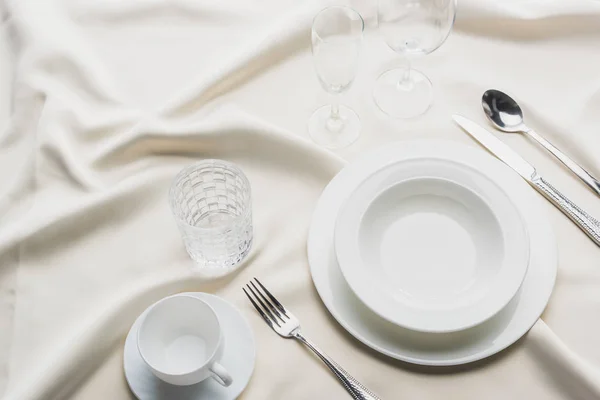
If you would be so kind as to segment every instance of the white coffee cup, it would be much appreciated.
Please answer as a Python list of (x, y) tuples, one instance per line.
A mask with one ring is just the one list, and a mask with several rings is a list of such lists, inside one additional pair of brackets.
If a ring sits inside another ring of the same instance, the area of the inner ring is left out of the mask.
[(232, 382), (232, 378), (225, 368), (218, 363), (223, 354), (223, 337), (221, 327), (217, 315), (211, 306), (201, 299), (188, 295), (174, 295), (163, 299), (151, 306), (141, 322), (137, 337), (137, 342), (139, 353), (154, 375), (165, 382), (175, 385), (191, 385), (212, 377), (223, 386), (229, 386)]

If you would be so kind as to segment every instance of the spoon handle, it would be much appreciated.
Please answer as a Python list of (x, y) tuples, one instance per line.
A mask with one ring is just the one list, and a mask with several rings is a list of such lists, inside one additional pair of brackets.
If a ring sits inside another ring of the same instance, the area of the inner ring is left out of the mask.
[(585, 232), (596, 245), (600, 246), (600, 222), (583, 210), (564, 195), (558, 190), (540, 176), (535, 176), (531, 182), (537, 190), (541, 193)]
[(553, 155), (575, 174), (593, 191), (600, 197), (600, 182), (582, 167), (544, 138), (531, 129), (527, 128), (523, 131), (540, 144)]

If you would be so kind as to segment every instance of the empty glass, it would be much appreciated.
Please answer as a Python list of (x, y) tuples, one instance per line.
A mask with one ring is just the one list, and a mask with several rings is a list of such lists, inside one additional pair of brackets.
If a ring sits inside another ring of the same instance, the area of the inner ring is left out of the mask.
[(185, 246), (191, 258), (199, 264), (203, 272), (213, 275), (219, 275), (232, 271), (245, 257), (251, 249), (253, 234), (250, 184), (243, 172), (232, 163), (220, 160), (207, 159), (185, 168), (175, 178), (170, 189), (169, 203), (182, 235)]
[(423, 73), (411, 68), (410, 63), (410, 56), (429, 54), (442, 45), (448, 36), (454, 23), (456, 11), (456, 0), (379, 0), (378, 11), (378, 17), (379, 29), (389, 47), (396, 52), (405, 56), (407, 65), (402, 68), (394, 69), (384, 72), (377, 80), (374, 91), (374, 100), (378, 107), (385, 113), (395, 118), (408, 118), (417, 116), (427, 111), (433, 101), (433, 93), (431, 81)]
[(323, 9), (314, 19), (312, 29), (312, 54), (317, 75), (323, 88), (334, 97), (332, 104), (320, 108), (314, 112), (309, 121), (308, 129), (311, 137), (315, 142), (329, 148), (339, 148), (347, 146), (354, 142), (359, 136), (361, 127), (359, 118), (353, 110), (339, 104), (338, 95), (349, 88), (355, 77), (357, 70), (364, 27), (364, 23), (360, 14), (351, 8), (343, 6), (334, 6)]

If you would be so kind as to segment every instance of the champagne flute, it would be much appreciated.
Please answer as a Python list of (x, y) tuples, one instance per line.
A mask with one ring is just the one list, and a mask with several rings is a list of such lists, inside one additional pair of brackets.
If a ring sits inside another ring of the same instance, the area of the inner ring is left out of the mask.
[(433, 101), (433, 91), (431, 82), (425, 74), (411, 68), (410, 57), (429, 54), (441, 46), (449, 35), (454, 23), (457, 5), (457, 0), (379, 0), (378, 7), (378, 19), (379, 29), (389, 47), (397, 53), (405, 56), (406, 63), (404, 67), (390, 70), (383, 73), (377, 80), (374, 91), (374, 100), (378, 107), (385, 113), (395, 118), (411, 118), (422, 114), (429, 109)]
[(351, 109), (339, 104), (339, 95), (351, 86), (357, 71), (360, 50), (364, 28), (364, 22), (359, 13), (351, 8), (344, 6), (333, 6), (324, 9), (314, 17), (311, 34), (313, 59), (317, 75), (322, 86), (333, 98), (331, 105), (323, 106), (314, 112), (309, 121), (308, 128), (311, 138), (317, 143), (328, 148), (341, 148), (351, 144), (359, 137), (361, 126), (358, 115)]

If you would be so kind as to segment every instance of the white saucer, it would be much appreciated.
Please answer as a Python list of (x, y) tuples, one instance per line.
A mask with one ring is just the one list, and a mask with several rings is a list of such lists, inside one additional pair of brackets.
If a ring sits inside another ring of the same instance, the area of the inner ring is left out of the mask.
[[(531, 189), (520, 177), (504, 164), (481, 150), (448, 141), (428, 140), (396, 143), (370, 153), (343, 169), (326, 187), (315, 209), (308, 239), (308, 255), (313, 282), (323, 302), (335, 319), (350, 333), (366, 345), (381, 353), (406, 362), (425, 365), (458, 365), (486, 358), (510, 346), (526, 333), (538, 319), (546, 306), (554, 286), (557, 269), (556, 245), (552, 229), (542, 211), (544, 199)], [(495, 316), (482, 324), (464, 331), (448, 333), (427, 333), (412, 331), (393, 324), (376, 315), (355, 296), (342, 276), (334, 251), (334, 227), (339, 209), (360, 182), (379, 169), (403, 159), (418, 159), (425, 157), (434, 157), (458, 161), (476, 168), (491, 179), (507, 193), (521, 214), (530, 237), (530, 258), (528, 271), (520, 290), (504, 309)]]
[(132, 391), (139, 400), (232, 400), (238, 397), (245, 388), (251, 377), (255, 362), (255, 344), (253, 334), (250, 326), (240, 312), (232, 305), (221, 298), (207, 293), (193, 292), (188, 294), (201, 299), (210, 304), (217, 314), (223, 330), (225, 347), (221, 364), (226, 368), (233, 378), (233, 383), (228, 387), (224, 387), (211, 378), (197, 384), (188, 386), (177, 386), (168, 384), (155, 377), (143, 361), (139, 353), (136, 342), (137, 332), (142, 317), (146, 311), (140, 315), (133, 325), (126, 339), (124, 349), (124, 369), (126, 379)]
[(500, 187), (479, 171), (462, 163), (436, 158), (401, 160), (375, 172), (357, 186), (338, 213), (335, 230), (335, 249), (341, 270), (351, 289), (364, 304), (384, 319), (405, 328), (425, 332), (451, 332), (467, 329), (487, 320), (504, 308), (517, 292), (524, 279), (529, 261), (529, 241), (523, 220), (511, 200)]

